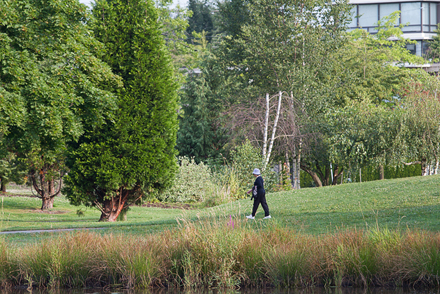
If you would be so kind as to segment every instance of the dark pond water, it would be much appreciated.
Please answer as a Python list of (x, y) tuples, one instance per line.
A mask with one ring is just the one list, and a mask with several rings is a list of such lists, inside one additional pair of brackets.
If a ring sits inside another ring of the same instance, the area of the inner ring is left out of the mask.
[(80, 289), (70, 290), (66, 289), (56, 290), (34, 290), (30, 292), (25, 289), (20, 289), (0, 290), (0, 294), (83, 294), (440, 294), (440, 288), (436, 289), (424, 289), (402, 288), (395, 288), (391, 289), (385, 288), (357, 289), (359, 288), (331, 288), (327, 289), (323, 288), (309, 288), (305, 289), (292, 289), (288, 290), (272, 289), (259, 289), (225, 290), (187, 290), (189, 291), (172, 289), (134, 290), (114, 290), (92, 289)]

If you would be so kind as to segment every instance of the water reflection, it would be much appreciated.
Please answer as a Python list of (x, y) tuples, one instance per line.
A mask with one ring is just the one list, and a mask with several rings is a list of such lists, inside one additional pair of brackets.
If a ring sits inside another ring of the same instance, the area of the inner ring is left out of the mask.
[(214, 289), (208, 290), (191, 290), (169, 289), (157, 289), (135, 290), (123, 290), (87, 289), (78, 289), (38, 290), (28, 291), (25, 289), (18, 289), (0, 290), (0, 294), (440, 294), (440, 289), (424, 289), (402, 288), (372, 288), (368, 289), (350, 288), (327, 288), (315, 287), (317, 288), (295, 289), (252, 289), (230, 290), (218, 290)]

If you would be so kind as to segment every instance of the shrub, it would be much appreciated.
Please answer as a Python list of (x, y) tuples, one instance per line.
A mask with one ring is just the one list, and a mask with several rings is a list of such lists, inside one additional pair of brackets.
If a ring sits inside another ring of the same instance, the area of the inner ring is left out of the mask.
[(169, 202), (202, 202), (210, 198), (217, 193), (219, 193), (219, 187), (215, 187), (210, 169), (201, 161), (198, 165), (193, 158), (183, 157), (178, 157), (179, 167), (173, 186), (157, 196), (158, 200)]
[(269, 168), (265, 170), (262, 169), (263, 163), (263, 159), (260, 150), (252, 145), (248, 140), (246, 142), (232, 151), (231, 154), (232, 161), (226, 165), (218, 168), (215, 174), (215, 178), (217, 183), (228, 190), (228, 192), (233, 199), (245, 198), (248, 196), (244, 193), (251, 188), (255, 180), (255, 179), (252, 175), (253, 168), (258, 168), (261, 170), (265, 183), (265, 187), (266, 191), (271, 191), (279, 182), (277, 174)]

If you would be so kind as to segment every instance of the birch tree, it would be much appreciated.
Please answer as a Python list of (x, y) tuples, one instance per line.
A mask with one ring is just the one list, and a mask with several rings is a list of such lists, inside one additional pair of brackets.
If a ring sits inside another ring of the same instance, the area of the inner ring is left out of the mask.
[[(303, 123), (299, 121), (304, 119), (303, 113), (318, 113), (323, 111), (331, 101), (331, 96), (320, 80), (331, 73), (331, 53), (344, 44), (345, 23), (348, 17), (349, 6), (346, 1), (338, 1), (334, 3), (317, 0), (300, 1), (288, 0), (258, 0), (248, 3), (246, 11), (249, 15), (248, 21), (237, 30), (237, 35), (226, 39), (224, 45), (225, 57), (231, 61), (227, 69), (238, 77), (244, 77), (255, 90), (254, 96), (247, 99), (246, 105), (253, 104), (263, 106), (262, 130), (256, 142), (261, 146), (266, 166), (273, 156), (274, 147), (280, 139), (295, 143), (282, 145), (289, 146), (288, 154), (294, 151), (290, 146), (299, 146), (299, 140), (295, 136), (295, 131), (289, 134), (279, 135), (280, 127), (280, 119), (288, 113), (297, 113), (289, 117), (295, 119), (289, 123), (294, 124), (293, 131)], [(269, 97), (276, 97), (278, 102), (269, 103)], [(283, 109), (282, 105), (283, 99), (289, 100)], [(275, 107), (272, 116), (267, 110)], [(264, 104), (257, 102), (263, 97)], [(296, 105), (289, 110), (289, 105)], [(295, 153), (292, 157), (300, 158)], [(303, 148), (297, 147), (297, 152)], [(240, 50), (240, 54), (235, 53)]]

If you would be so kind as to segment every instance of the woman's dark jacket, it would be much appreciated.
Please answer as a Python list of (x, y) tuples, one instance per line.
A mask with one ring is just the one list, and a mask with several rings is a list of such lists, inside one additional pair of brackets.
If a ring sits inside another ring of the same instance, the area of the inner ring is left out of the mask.
[(254, 190), (256, 186), (257, 191), (257, 195), (256, 197), (260, 196), (264, 196), (265, 195), (264, 182), (262, 177), (260, 176), (259, 176), (255, 179), (254, 186)]

